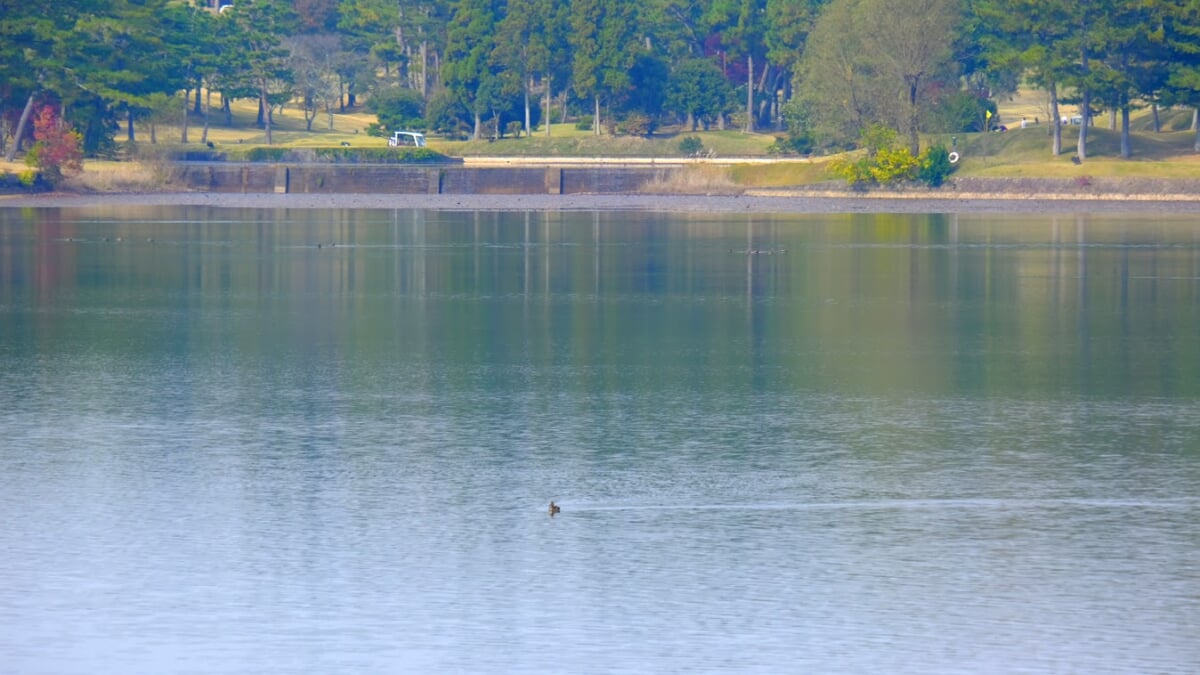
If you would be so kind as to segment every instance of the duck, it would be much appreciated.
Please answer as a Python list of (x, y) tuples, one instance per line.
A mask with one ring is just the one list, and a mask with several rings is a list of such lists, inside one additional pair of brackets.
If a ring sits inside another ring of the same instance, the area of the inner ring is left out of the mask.
[(551, 501), (549, 505), (549, 515), (552, 517), (560, 512), (561, 508), (552, 501)]

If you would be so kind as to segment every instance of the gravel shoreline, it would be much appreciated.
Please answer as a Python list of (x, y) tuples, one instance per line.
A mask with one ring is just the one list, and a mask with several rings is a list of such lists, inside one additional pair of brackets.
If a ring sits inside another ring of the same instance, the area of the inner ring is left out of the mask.
[(1187, 213), (1200, 213), (1200, 198), (1195, 195), (1122, 194), (1113, 196), (973, 193), (873, 193), (857, 195), (801, 191), (760, 190), (741, 195), (605, 195), (381, 194), (302, 194), (181, 192), (78, 194), (61, 193), (0, 195), (0, 208), (54, 207), (75, 208), (106, 206), (206, 206), (224, 208), (325, 209), (392, 209), (557, 211), (626, 210), (679, 212), (750, 213)]

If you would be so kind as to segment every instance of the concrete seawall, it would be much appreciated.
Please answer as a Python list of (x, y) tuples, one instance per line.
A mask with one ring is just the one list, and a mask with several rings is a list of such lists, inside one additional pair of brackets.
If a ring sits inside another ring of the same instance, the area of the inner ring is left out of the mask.
[(189, 190), (225, 193), (268, 193), (291, 194), (349, 193), (440, 194), (634, 194), (651, 181), (667, 179), (679, 166), (654, 167), (634, 166), (518, 166), (496, 167), (314, 164), (181, 163), (174, 168), (173, 182)]

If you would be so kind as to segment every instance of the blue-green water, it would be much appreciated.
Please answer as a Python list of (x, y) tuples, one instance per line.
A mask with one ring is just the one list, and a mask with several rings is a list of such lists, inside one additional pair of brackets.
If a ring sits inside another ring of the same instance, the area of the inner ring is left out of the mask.
[(1200, 670), (1200, 231), (1190, 219), (1081, 216), (722, 215), (608, 212), (305, 211), (189, 208), (0, 210), (0, 662), (13, 673), (471, 672), (1186, 673)]

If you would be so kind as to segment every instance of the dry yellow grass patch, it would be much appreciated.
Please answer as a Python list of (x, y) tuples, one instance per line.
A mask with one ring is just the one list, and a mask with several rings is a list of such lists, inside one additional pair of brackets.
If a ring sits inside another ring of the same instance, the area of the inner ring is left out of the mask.
[(643, 186), (640, 192), (654, 194), (717, 194), (715, 195), (740, 194), (743, 190), (729, 176), (726, 167), (702, 164), (688, 165), (659, 177)]
[(123, 162), (90, 160), (85, 162), (83, 172), (66, 180), (63, 187), (73, 191), (102, 193), (111, 192), (140, 192), (160, 190), (167, 186), (170, 171), (165, 163), (123, 161)]

